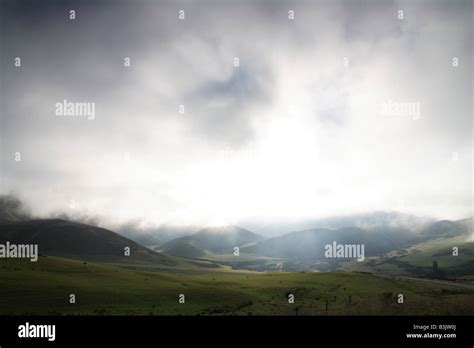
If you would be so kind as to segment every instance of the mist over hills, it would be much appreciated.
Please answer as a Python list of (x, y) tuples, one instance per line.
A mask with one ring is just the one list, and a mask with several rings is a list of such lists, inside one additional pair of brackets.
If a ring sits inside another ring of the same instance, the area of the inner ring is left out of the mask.
[(31, 218), (31, 216), (28, 210), (24, 205), (22, 201), (16, 197), (11, 195), (0, 195), (0, 221), (23, 221), (27, 220)]
[(268, 237), (273, 237), (295, 231), (300, 231), (312, 229), (339, 229), (345, 227), (354, 227), (366, 229), (386, 228), (403, 229), (414, 231), (419, 231), (424, 227), (436, 221), (436, 219), (429, 217), (418, 216), (410, 214), (392, 211), (377, 211), (368, 213), (352, 214), (322, 218), (277, 219), (262, 219), (256, 218), (240, 221), (238, 224), (250, 230), (255, 231)]
[[(18, 244), (38, 244), (40, 254), (45, 255), (63, 257), (82, 260), (109, 263), (150, 263), (170, 266), (175, 265), (176, 261), (165, 255), (153, 251), (115, 232), (102, 228), (81, 223), (59, 219), (36, 219), (32, 217), (19, 199), (15, 197), (3, 195), (0, 199), (0, 243), (8, 242)], [(125, 256), (125, 247), (130, 249), (130, 256)]]
[(461, 235), (472, 232), (473, 222), (473, 217), (456, 221), (452, 221), (446, 220), (438, 221), (427, 226), (421, 231), (420, 236), (421, 238), (446, 237), (453, 237)]
[[(274, 237), (297, 231), (302, 231), (312, 229), (328, 229), (335, 230), (345, 227), (354, 227), (366, 230), (383, 229), (392, 229), (396, 231), (420, 231), (425, 227), (437, 220), (398, 212), (385, 212), (379, 211), (370, 213), (348, 215), (314, 219), (307, 218), (295, 219), (265, 219), (256, 218), (237, 222), (236, 225), (265, 237)], [(208, 227), (200, 225), (163, 224), (154, 226), (143, 226), (140, 220), (134, 220), (119, 224), (105, 224), (99, 216), (93, 216), (76, 213), (69, 211), (63, 211), (45, 216), (33, 216), (20, 199), (12, 195), (0, 195), (0, 221), (24, 221), (34, 219), (58, 219), (102, 227), (116, 232), (145, 246), (155, 246), (162, 245), (177, 238), (188, 236)]]
[(134, 220), (122, 224), (104, 225), (99, 216), (62, 211), (46, 216), (37, 216), (33, 215), (28, 207), (19, 198), (14, 195), (8, 194), (0, 194), (0, 222), (13, 222), (35, 220), (61, 220), (68, 221), (80, 224), (95, 226), (111, 230), (144, 246), (154, 246), (165, 243), (179, 237), (189, 235), (203, 228), (202, 226), (161, 225), (150, 227), (142, 227), (139, 220)]
[[(315, 263), (337, 264), (340, 260), (329, 260), (324, 256), (325, 246), (334, 242), (341, 244), (364, 244), (366, 257), (386, 257), (395, 251), (406, 253), (411, 247), (416, 252), (415, 246), (436, 240), (441, 249), (433, 251), (432, 255), (449, 253), (450, 244), (455, 243), (469, 249), (464, 251), (464, 256), (469, 255), (471, 246), (468, 241), (472, 230), (472, 218), (455, 221), (444, 220), (436, 221), (393, 212), (385, 213), (381, 212), (319, 220), (317, 227), (301, 230), (291, 231), (278, 236), (266, 237), (236, 225), (200, 228), (196, 226), (163, 226), (152, 229), (140, 228), (137, 222), (119, 226), (116, 231), (83, 223), (61, 219), (33, 219), (21, 202), (12, 196), (0, 197), (0, 242), (32, 243), (40, 245), (40, 254), (109, 263), (143, 263), (172, 266), (179, 262), (177, 258), (191, 259), (230, 266), (234, 268), (245, 268), (257, 270), (276, 270), (283, 264), (291, 270), (305, 269), (314, 270), (327, 268), (315, 267)], [(131, 257), (123, 258), (125, 246), (130, 248)], [(239, 247), (242, 256), (236, 257), (233, 253), (235, 247)], [(325, 224), (329, 226), (344, 226), (335, 228), (320, 228)], [(471, 262), (469, 258), (464, 261), (463, 269), (466, 269), (465, 262)], [(306, 219), (302, 225), (310, 223)], [(355, 226), (345, 226), (353, 222)]]

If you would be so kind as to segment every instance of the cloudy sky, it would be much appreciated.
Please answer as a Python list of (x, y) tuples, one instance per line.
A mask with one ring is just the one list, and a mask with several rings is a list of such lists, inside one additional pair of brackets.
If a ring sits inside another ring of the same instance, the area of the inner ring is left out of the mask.
[[(1, 115), (2, 192), (18, 195), (40, 216), (62, 212), (99, 216), (112, 224), (135, 219), (148, 224), (224, 224), (254, 217), (271, 218), (321, 217), (381, 210), (399, 211), (450, 219), (461, 218), (472, 215), (472, 54), (472, 1), (248, 1), (18, 1), (3, 0)], [(55, 104), (63, 101), (95, 103), (95, 118), (55, 115)], [(393, 108), (414, 104), (417, 108), (400, 113)], [(15, 57), (21, 58), (21, 67), (15, 67)], [(130, 67), (124, 66), (124, 58), (130, 57)], [(74, 9), (76, 18), (71, 20), (69, 11)], [(179, 18), (179, 10), (184, 10), (185, 20)]]

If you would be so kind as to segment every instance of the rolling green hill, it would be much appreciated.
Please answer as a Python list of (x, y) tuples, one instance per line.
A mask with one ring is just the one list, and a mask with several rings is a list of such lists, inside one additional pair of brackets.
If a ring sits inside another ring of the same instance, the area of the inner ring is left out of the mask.
[[(43, 255), (55, 256), (81, 260), (108, 263), (141, 264), (152, 264), (158, 266), (177, 266), (179, 262), (168, 256), (150, 250), (114, 232), (102, 228), (56, 219), (48, 219), (44, 220), (36, 220), (0, 223), (0, 243), (10, 242), (17, 244), (38, 244), (39, 253)], [(130, 247), (130, 256), (125, 256), (125, 247)]]
[[(390, 252), (380, 257), (370, 257), (363, 263), (351, 261), (342, 263), (339, 269), (347, 271), (363, 271), (374, 272), (382, 274), (399, 275), (407, 275), (440, 278), (453, 278), (467, 276), (472, 276), (474, 273), (474, 240), (468, 235), (462, 235), (454, 237), (441, 237), (418, 243), (411, 246), (403, 250), (398, 250)], [(436, 262), (439, 269), (438, 275), (433, 272), (433, 262)], [(453, 255), (453, 247), (457, 247), (459, 251), (458, 257)]]

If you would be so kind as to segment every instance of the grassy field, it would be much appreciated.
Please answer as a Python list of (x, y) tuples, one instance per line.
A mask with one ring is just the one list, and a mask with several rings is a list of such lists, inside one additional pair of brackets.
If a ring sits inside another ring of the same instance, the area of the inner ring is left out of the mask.
[[(360, 273), (265, 273), (222, 271), (203, 271), (190, 274), (137, 270), (51, 257), (40, 257), (38, 262), (32, 263), (26, 260), (0, 259), (0, 314), (34, 314), (163, 315), (326, 315), (346, 314), (353, 315), (366, 314), (371, 315), (474, 314), (474, 290), (457, 288), (446, 285), (423, 283), (405, 279), (398, 280)], [(289, 292), (295, 295), (295, 304), (289, 304), (287, 298)], [(404, 294), (405, 304), (397, 304), (398, 293)], [(76, 296), (76, 304), (70, 304), (68, 296), (73, 292)], [(185, 294), (185, 304), (178, 303), (179, 294)]]

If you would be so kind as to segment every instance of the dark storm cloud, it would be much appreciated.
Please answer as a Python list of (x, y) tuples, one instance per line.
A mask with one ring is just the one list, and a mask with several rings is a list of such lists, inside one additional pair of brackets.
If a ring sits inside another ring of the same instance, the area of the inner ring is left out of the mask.
[(223, 145), (236, 145), (243, 144), (253, 137), (251, 125), (246, 123), (249, 116), (254, 112), (252, 107), (260, 106), (271, 102), (271, 90), (272, 82), (270, 72), (264, 70), (252, 69), (249, 62), (243, 61), (241, 66), (231, 72), (229, 78), (205, 81), (194, 89), (186, 99), (190, 101), (193, 114), (197, 117), (193, 117), (193, 128), (205, 133), (220, 140)]
[[(193, 2), (162, 2), (158, 8), (152, 3), (142, 1), (139, 5), (128, 2), (100, 2), (97, 6), (88, 1), (76, 3), (57, 1), (42, 6), (37, 2), (25, 2), (17, 5), (7, 1), (5, 31), (6, 60), (10, 62), (16, 56), (22, 57), (22, 74), (10, 64), (6, 65), (5, 80), (9, 87), (5, 92), (5, 99), (19, 101), (7, 111), (18, 110), (18, 104), (25, 106), (31, 105), (26, 98), (33, 95), (49, 94), (42, 97), (43, 102), (49, 98), (49, 110), (42, 110), (40, 118), (49, 117), (48, 112), (57, 100), (95, 100), (104, 111), (120, 105), (124, 99), (117, 96), (118, 92), (127, 95), (127, 88), (134, 101), (135, 118), (142, 116), (142, 107), (158, 107), (170, 110), (175, 108), (178, 101), (172, 98), (181, 96), (191, 97), (197, 108), (204, 108), (208, 101), (223, 101), (225, 111), (219, 107), (207, 109), (205, 117), (196, 121), (200, 125), (192, 128), (208, 140), (216, 136), (216, 141), (240, 131), (234, 127), (226, 128), (226, 121), (243, 125), (242, 132), (248, 132), (237, 137), (243, 139), (251, 136), (250, 128), (244, 126), (253, 115), (235, 109), (251, 105), (269, 94), (270, 83), (261, 80), (271, 78), (271, 71), (257, 71), (253, 62), (243, 62), (244, 67), (231, 73), (228, 81), (222, 81), (223, 76), (230, 74), (228, 69), (213, 75), (195, 79), (193, 57), (200, 53), (184, 48), (185, 43), (197, 42), (205, 54), (212, 54), (215, 49), (232, 39), (217, 34), (215, 30), (221, 20), (212, 20), (212, 15), (199, 9)], [(175, 76), (176, 80), (164, 90), (155, 87), (152, 80), (169, 80)], [(177, 10), (184, 7), (189, 13), (185, 22), (181, 25), (177, 21)], [(132, 67), (124, 73), (122, 57), (131, 57)], [(19, 120), (13, 112), (8, 112), (5, 124), (8, 130), (10, 124), (8, 117), (15, 123)], [(77, 18), (73, 23), (68, 19), (68, 9), (75, 9)], [(223, 125), (218, 133), (214, 130), (216, 117), (220, 119)], [(225, 14), (229, 9), (219, 4), (215, 11)], [(203, 86), (201, 100), (197, 100), (195, 91)], [(243, 15), (241, 6), (237, 6), (236, 22), (240, 21), (238, 14)], [(173, 66), (170, 73), (170, 59), (175, 60), (182, 66)], [(35, 101), (35, 106), (23, 112), (40, 112)], [(143, 74), (152, 81), (150, 84), (143, 84)], [(204, 64), (215, 64), (215, 58), (210, 58)], [(233, 56), (228, 56), (228, 67), (232, 64)], [(123, 116), (115, 115), (114, 119), (119, 123)], [(182, 50), (187, 50), (187, 56), (180, 55)], [(184, 80), (180, 80), (179, 74), (184, 74)], [(166, 118), (167, 114), (161, 114), (160, 118)], [(237, 46), (234, 54), (240, 53)]]

